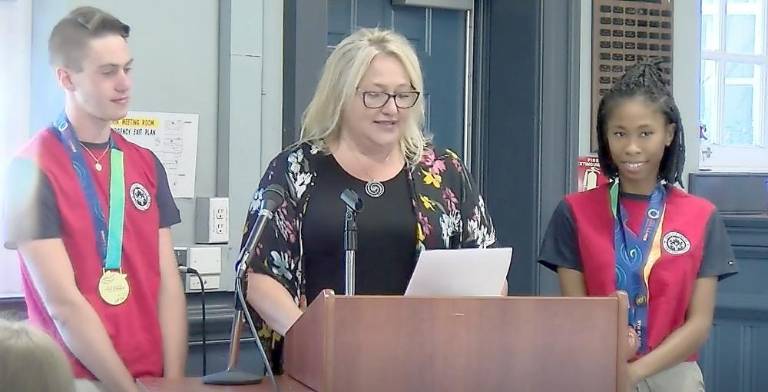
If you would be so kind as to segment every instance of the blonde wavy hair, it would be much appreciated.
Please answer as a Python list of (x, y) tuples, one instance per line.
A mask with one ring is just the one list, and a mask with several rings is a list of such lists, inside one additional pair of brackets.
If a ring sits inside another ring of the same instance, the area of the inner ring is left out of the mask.
[[(408, 41), (401, 35), (390, 30), (374, 28), (362, 28), (353, 33), (340, 42), (330, 55), (326, 62), (314, 96), (303, 114), (300, 143), (307, 142), (315, 145), (327, 153), (328, 149), (327, 141), (338, 137), (341, 127), (341, 112), (345, 104), (356, 95), (359, 82), (376, 55), (383, 54), (392, 56), (401, 62), (415, 90), (423, 92), (423, 78), (418, 58)], [(403, 135), (400, 141), (400, 148), (403, 155), (409, 163), (414, 164), (419, 161), (428, 139), (423, 132), (425, 113), (424, 101), (421, 97), (411, 109), (408, 122), (404, 124)]]
[(0, 378), (2, 382), (1, 389), (11, 391), (68, 392), (75, 392), (74, 379), (69, 363), (60, 347), (45, 332), (33, 328), (22, 322), (13, 322), (0, 319), (0, 364)]

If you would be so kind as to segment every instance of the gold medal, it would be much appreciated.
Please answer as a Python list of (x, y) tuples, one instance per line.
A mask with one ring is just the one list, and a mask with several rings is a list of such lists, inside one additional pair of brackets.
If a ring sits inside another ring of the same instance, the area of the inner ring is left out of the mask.
[(122, 271), (109, 270), (105, 270), (100, 278), (98, 287), (101, 298), (107, 303), (111, 305), (120, 305), (127, 299), (130, 290), (127, 279), (127, 275), (122, 273)]

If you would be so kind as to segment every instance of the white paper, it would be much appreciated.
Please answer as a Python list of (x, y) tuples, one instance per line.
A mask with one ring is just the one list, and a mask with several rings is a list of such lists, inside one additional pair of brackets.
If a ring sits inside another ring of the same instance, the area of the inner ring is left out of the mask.
[(504, 286), (512, 255), (512, 248), (494, 248), (492, 249), (470, 249), (426, 250), (421, 253), (413, 274), (405, 293), (406, 296), (500, 296)]
[(190, 198), (194, 197), (198, 128), (198, 114), (151, 112), (142, 112), (130, 111), (126, 117), (112, 124), (113, 129), (119, 132), (130, 141), (155, 153), (165, 168), (173, 198)]

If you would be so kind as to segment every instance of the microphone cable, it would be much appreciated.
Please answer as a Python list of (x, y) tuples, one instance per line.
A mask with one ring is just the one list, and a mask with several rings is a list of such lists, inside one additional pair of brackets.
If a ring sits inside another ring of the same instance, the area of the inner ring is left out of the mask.
[(205, 293), (205, 287), (204, 282), (199, 272), (195, 268), (184, 266), (179, 266), (179, 271), (183, 273), (195, 275), (200, 285), (200, 297), (201, 305), (202, 323), (201, 327), (202, 343), (202, 373), (204, 377), (207, 373), (207, 347), (206, 324), (206, 316)]

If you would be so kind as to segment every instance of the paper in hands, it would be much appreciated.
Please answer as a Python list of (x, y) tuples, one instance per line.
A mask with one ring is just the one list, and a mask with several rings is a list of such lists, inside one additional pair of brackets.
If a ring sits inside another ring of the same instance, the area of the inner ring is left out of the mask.
[(512, 248), (472, 249), (452, 249), (426, 250), (421, 253), (413, 274), (405, 293), (406, 296), (499, 296), (504, 286), (512, 255)]

